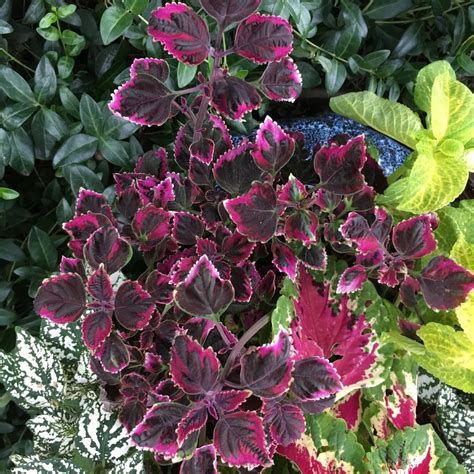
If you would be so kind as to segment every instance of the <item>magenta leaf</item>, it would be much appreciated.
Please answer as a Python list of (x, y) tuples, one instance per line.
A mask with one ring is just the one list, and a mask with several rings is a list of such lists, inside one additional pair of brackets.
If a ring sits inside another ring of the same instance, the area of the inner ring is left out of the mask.
[(361, 290), (363, 284), (367, 279), (367, 270), (361, 265), (355, 265), (348, 268), (342, 274), (337, 287), (337, 292), (345, 294), (346, 293), (350, 293)]
[(63, 273), (44, 280), (37, 293), (34, 302), (34, 307), (37, 314), (54, 322), (59, 324), (63, 324), (76, 321), (82, 314), (86, 306), (86, 295), (84, 285), (80, 275), (73, 273)]
[(290, 173), (287, 183), (280, 188), (278, 192), (278, 199), (284, 203), (293, 206), (298, 205), (302, 201), (308, 196), (308, 192), (304, 184), (291, 174)]
[(264, 413), (264, 423), (270, 427), (270, 432), (274, 441), (279, 445), (287, 446), (292, 443), (297, 441), (305, 431), (305, 422), (304, 415), (301, 409), (293, 404), (280, 402), (278, 403), (269, 403), (265, 406)]
[(420, 292), (421, 288), (419, 281), (412, 277), (408, 275), (404, 280), (400, 286), (399, 292), (401, 301), (406, 307), (411, 308), (416, 307), (419, 299), (417, 294)]
[(392, 386), (390, 395), (385, 394), (384, 399), (385, 406), (387, 410), (387, 415), (390, 421), (398, 430), (402, 430), (407, 427), (414, 427), (415, 425), (417, 403), (405, 390), (402, 384), (397, 381)]
[(333, 410), (337, 417), (344, 419), (348, 428), (355, 431), (358, 427), (362, 419), (363, 408), (362, 407), (362, 390), (356, 390), (344, 398), (334, 406)]
[(235, 294), (235, 301), (243, 303), (250, 301), (253, 293), (253, 289), (251, 280), (243, 268), (233, 266), (231, 269), (231, 273), (230, 280), (234, 288)]
[(112, 329), (112, 323), (111, 312), (99, 310), (88, 315), (84, 320), (82, 324), (82, 334), (85, 345), (94, 353), (110, 334)]
[(173, 215), (173, 221), (172, 236), (179, 244), (186, 245), (196, 245), (196, 238), (201, 237), (205, 229), (205, 226), (201, 219), (193, 214), (185, 212), (175, 212)]
[(155, 307), (152, 296), (146, 291), (142, 287), (137, 281), (125, 281), (120, 286), (117, 291), (115, 298), (115, 316), (117, 321), (125, 328), (131, 330), (136, 330), (144, 328), (149, 322)]
[(152, 203), (161, 208), (167, 208), (169, 203), (175, 200), (174, 187), (171, 178), (168, 177), (162, 181), (157, 185), (153, 189), (153, 194)]
[(227, 308), (234, 298), (234, 290), (231, 283), (226, 280), (222, 280), (217, 270), (206, 255), (202, 255), (193, 267), (184, 281), (178, 284), (175, 291), (174, 297), (177, 304), (181, 309), (191, 315), (205, 317), (212, 317), (218, 315)]
[(75, 273), (79, 275), (83, 280), (86, 280), (86, 275), (83, 263), (81, 259), (62, 256), (60, 264), (60, 273)]
[(117, 89), (112, 96), (112, 100), (109, 104), (109, 108), (115, 114), (137, 124), (149, 126), (155, 125), (160, 126), (164, 124), (174, 112), (172, 109), (175, 94), (165, 86), (164, 81), (168, 78), (169, 72), (167, 64), (164, 60), (156, 59), (138, 59), (132, 64), (131, 73), (131, 79)]
[(263, 15), (256, 13), (251, 16), (239, 25), (235, 34), (234, 49), (237, 54), (257, 63), (264, 63), (281, 60), (292, 51), (293, 36), (291, 27), (287, 20), (277, 16)]
[(201, 137), (198, 141), (193, 142), (190, 146), (189, 150), (190, 156), (196, 158), (200, 161), (205, 164), (210, 164), (213, 158), (214, 154), (215, 146), (214, 141), (208, 138)]
[(150, 204), (138, 210), (132, 223), (133, 230), (139, 241), (149, 246), (155, 246), (170, 234), (170, 213), (152, 204)]
[(168, 158), (167, 151), (163, 147), (159, 147), (159, 148), (149, 151), (140, 156), (137, 160), (134, 170), (135, 173), (142, 173), (146, 175), (150, 175), (158, 177), (160, 179), (164, 179), (167, 172), (169, 168), (168, 163)]
[(214, 399), (214, 403), (216, 407), (225, 412), (233, 412), (245, 402), (252, 392), (249, 390), (224, 390), (215, 394)]
[(132, 250), (127, 241), (119, 236), (118, 231), (114, 228), (110, 228), (102, 227), (93, 233), (88, 239), (84, 248), (84, 255), (87, 261), (92, 268), (97, 268), (103, 263), (107, 274), (111, 274), (119, 270), (127, 264), (132, 255)]
[(164, 6), (153, 11), (148, 31), (154, 40), (162, 43), (167, 51), (174, 57), (183, 63), (195, 65), (199, 64), (207, 58), (210, 50), (210, 41), (209, 32), (205, 23), (202, 18), (198, 15), (188, 6), (183, 3), (169, 3)]
[(178, 427), (179, 422), (185, 417), (189, 410), (186, 406), (173, 402), (162, 402), (156, 404), (148, 411), (143, 420), (135, 429), (132, 433), (131, 437), (134, 444), (143, 448), (151, 448), (158, 453), (167, 456), (174, 456), (178, 450), (177, 435), (176, 431)]
[(327, 265), (327, 255), (326, 251), (324, 247), (319, 245), (312, 245), (308, 247), (304, 246), (298, 253), (298, 258), (303, 265), (308, 268), (315, 270), (325, 270)]
[(230, 76), (225, 72), (220, 72), (212, 82), (211, 93), (211, 104), (218, 112), (231, 119), (236, 120), (241, 120), (246, 113), (259, 108), (261, 103), (261, 99), (256, 89), (250, 84), (243, 80), (236, 77)]
[(432, 259), (422, 271), (418, 280), (420, 284), (423, 295), (427, 303), (431, 308), (439, 310), (447, 310), (454, 309), (466, 300), (468, 294), (474, 287), (474, 275), (450, 259), (443, 256), (437, 256)]
[(102, 263), (96, 271), (89, 277), (87, 284), (87, 291), (92, 297), (100, 302), (106, 303), (110, 302), (113, 296), (113, 289), (108, 275)]
[(432, 216), (428, 214), (416, 216), (401, 222), (394, 227), (392, 237), (392, 241), (395, 248), (402, 258), (411, 259), (418, 259), (433, 252), (436, 248), (437, 244), (432, 231)]
[(104, 195), (91, 190), (88, 190), (81, 188), (76, 202), (76, 209), (75, 207), (76, 216), (80, 216), (89, 212), (99, 214), (103, 214), (113, 221), (113, 215), (110, 207), (105, 199)]
[(215, 19), (216, 19), (221, 28), (225, 29), (228, 26), (234, 23), (240, 22), (248, 17), (257, 10), (262, 0), (228, 0), (224, 2), (221, 0), (200, 0), (201, 5), (208, 14)]
[(238, 233), (247, 236), (250, 241), (254, 241), (266, 242), (275, 234), (278, 217), (277, 197), (272, 186), (266, 183), (254, 182), (248, 193), (238, 197), (224, 201), (224, 205), (232, 220), (236, 224)]
[(250, 242), (246, 237), (242, 235), (235, 231), (233, 234), (225, 238), (222, 245), (222, 251), (225, 256), (227, 260), (234, 264), (238, 264), (248, 259), (253, 251), (256, 245), (254, 242)]
[(285, 223), (284, 232), (286, 239), (300, 241), (305, 244), (316, 243), (319, 239), (318, 231), (319, 223), (318, 217), (314, 212), (305, 210), (297, 210), (288, 216)]
[(206, 445), (196, 449), (192, 457), (183, 461), (180, 468), (179, 474), (218, 474), (216, 452), (214, 446), (212, 445)]
[(258, 283), (256, 290), (260, 298), (265, 300), (270, 301), (274, 295), (276, 290), (276, 276), (274, 270), (269, 270), (261, 279)]
[(172, 302), (173, 298), (174, 285), (172, 284), (170, 276), (162, 273), (157, 270), (153, 270), (147, 278), (145, 288), (150, 294), (154, 300), (156, 304), (168, 304)]
[(345, 239), (350, 242), (354, 242), (357, 246), (357, 250), (362, 254), (375, 254), (376, 251), (380, 249), (382, 243), (373, 232), (366, 219), (361, 215), (355, 212), (350, 212), (344, 224), (340, 228), (340, 232)]
[(189, 411), (179, 423), (176, 433), (177, 433), (177, 441), (179, 446), (181, 446), (190, 434), (194, 432), (198, 431), (206, 425), (208, 418), (207, 406), (198, 404)]
[(217, 381), (219, 374), (220, 364), (215, 353), (211, 347), (204, 349), (198, 342), (186, 335), (177, 335), (174, 341), (171, 352), (170, 374), (173, 380), (182, 390), (188, 394), (193, 395), (205, 394), (213, 389)]
[(319, 357), (308, 357), (295, 362), (293, 374), (293, 381), (290, 388), (291, 392), (301, 401), (320, 400), (318, 399), (325, 398), (338, 392), (342, 387), (339, 375), (331, 364), (323, 358)]
[(339, 146), (335, 144), (323, 147), (316, 153), (314, 161), (314, 169), (320, 178), (322, 188), (332, 193), (344, 195), (350, 195), (356, 193), (364, 188), (365, 182), (364, 177), (361, 171), (366, 160), (366, 149), (364, 141), (364, 136), (361, 135), (349, 141), (344, 145)]
[(110, 373), (118, 373), (130, 363), (130, 355), (128, 350), (121, 338), (116, 333), (112, 332), (109, 335), (98, 349), (95, 355), (99, 360), (104, 370)]
[(252, 151), (252, 155), (258, 167), (264, 171), (270, 173), (274, 176), (291, 158), (294, 152), (295, 146), (295, 141), (281, 129), (279, 125), (267, 116), (259, 128), (256, 135), (256, 146)]
[(298, 259), (296, 257), (293, 251), (290, 247), (279, 240), (274, 238), (271, 248), (274, 259), (273, 257), (272, 262), (278, 270), (288, 275), (288, 276), (292, 281), (296, 280)]
[(302, 77), (297, 67), (291, 58), (287, 57), (277, 62), (271, 62), (266, 68), (260, 80), (261, 91), (270, 99), (276, 101), (287, 101), (292, 102), (301, 94), (302, 88)]
[(269, 455), (265, 441), (265, 435), (261, 418), (253, 411), (248, 412), (236, 412), (222, 416), (216, 424), (214, 432), (214, 444), (223, 461), (231, 466), (244, 467), (248, 469), (252, 469), (258, 466), (265, 465), (270, 463)]
[(221, 155), (214, 166), (213, 171), (214, 176), (218, 184), (226, 191), (233, 195), (243, 194), (249, 190), (253, 181), (261, 179), (263, 173), (256, 165), (251, 155), (252, 146), (248, 141), (243, 143)]
[(291, 357), (291, 343), (290, 338), (287, 332), (281, 329), (275, 339), (273, 343), (261, 346), (254, 349), (250, 349), (241, 359), (241, 383), (259, 397), (268, 398), (275, 398), (285, 393), (288, 389), (291, 381), (293, 365)]

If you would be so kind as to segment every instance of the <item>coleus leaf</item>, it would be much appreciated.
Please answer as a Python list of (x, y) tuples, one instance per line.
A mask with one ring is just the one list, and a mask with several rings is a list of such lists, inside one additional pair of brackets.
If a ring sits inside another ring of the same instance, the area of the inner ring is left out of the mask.
[(107, 273), (103, 264), (100, 264), (99, 268), (93, 272), (93, 273), (89, 278), (87, 284), (87, 290), (90, 295), (99, 302), (104, 303), (109, 303), (112, 299), (114, 293), (110, 279)]
[(262, 0), (230, 0), (223, 2), (220, 0), (200, 0), (200, 2), (205, 11), (219, 23), (220, 27), (224, 29), (231, 24), (239, 22), (248, 17), (257, 10)]
[(99, 359), (102, 366), (105, 371), (111, 373), (118, 373), (130, 363), (130, 355), (128, 350), (121, 338), (115, 333), (111, 332), (96, 352), (95, 356)]
[(265, 441), (265, 435), (261, 418), (253, 411), (243, 412), (239, 411), (221, 416), (215, 427), (214, 434), (214, 446), (224, 462), (236, 467), (244, 467), (248, 469), (252, 469), (258, 466), (265, 465), (270, 463), (269, 455)]
[(174, 293), (174, 297), (177, 304), (181, 309), (191, 315), (205, 317), (212, 317), (222, 313), (232, 301), (234, 297), (234, 290), (230, 281), (222, 280), (217, 270), (206, 255), (202, 255), (194, 265), (185, 280), (178, 284)]
[(76, 321), (82, 314), (86, 306), (86, 295), (84, 285), (80, 275), (73, 273), (63, 273), (52, 277), (43, 281), (35, 298), (34, 305), (35, 311), (41, 316), (59, 324), (63, 324)]
[(237, 231), (241, 234), (247, 236), (250, 241), (255, 241), (266, 242), (275, 234), (278, 217), (277, 197), (273, 187), (267, 183), (254, 182), (248, 193), (238, 197), (224, 201), (224, 206), (231, 218), (237, 227)]
[(299, 251), (297, 256), (300, 262), (306, 267), (315, 270), (325, 270), (327, 265), (327, 254), (324, 246), (318, 245), (312, 245), (308, 247), (303, 246), (301, 250)]
[(263, 173), (256, 165), (254, 160), (251, 155), (252, 148), (252, 144), (246, 141), (238, 146), (229, 150), (219, 157), (213, 168), (213, 174), (218, 184), (226, 191), (233, 195), (243, 194), (249, 190), (253, 181), (260, 180)]
[(416, 216), (401, 222), (394, 227), (392, 235), (392, 242), (395, 248), (402, 258), (411, 259), (418, 259), (433, 252), (436, 248), (437, 244), (432, 232), (433, 228), (433, 220), (437, 218), (432, 214), (424, 214), (426, 215)]
[(186, 335), (177, 335), (174, 341), (171, 352), (170, 373), (173, 380), (182, 390), (188, 394), (193, 395), (205, 394), (213, 389), (217, 381), (219, 374), (220, 364), (214, 351), (211, 347), (204, 349), (198, 342)]
[(287, 57), (277, 62), (271, 62), (266, 68), (260, 80), (260, 86), (263, 93), (270, 99), (276, 101), (287, 101), (292, 102), (301, 94), (302, 88), (302, 77), (296, 65), (291, 58)]
[(253, 293), (253, 289), (252, 284), (250, 278), (243, 268), (233, 266), (231, 269), (231, 273), (230, 280), (234, 288), (235, 294), (235, 301), (242, 303), (250, 301)]
[(84, 267), (82, 260), (77, 258), (71, 258), (63, 256), (62, 255), (60, 265), (60, 273), (75, 273), (79, 275), (83, 280), (87, 280)]
[(278, 333), (273, 343), (261, 346), (250, 350), (241, 357), (241, 383), (259, 397), (268, 398), (274, 398), (279, 396), (286, 392), (290, 384), (292, 376), (293, 363), (291, 357), (291, 343), (290, 338), (287, 332), (281, 329)]
[(270, 432), (275, 442), (279, 445), (286, 446), (298, 440), (305, 431), (305, 420), (304, 415), (301, 409), (292, 403), (276, 402), (277, 403), (267, 402), (264, 407), (264, 423), (270, 427)]
[(231, 119), (236, 120), (241, 120), (246, 113), (259, 108), (261, 103), (261, 98), (257, 91), (252, 85), (241, 79), (228, 75), (226, 71), (219, 70), (215, 75), (215, 79), (211, 82), (211, 104), (218, 112)]
[(270, 173), (274, 176), (291, 158), (294, 152), (295, 147), (295, 143), (294, 139), (284, 132), (279, 125), (268, 116), (260, 126), (257, 132), (255, 141), (256, 145), (251, 152), (254, 159), (258, 167), (265, 171)]
[(361, 290), (363, 283), (368, 279), (367, 270), (361, 265), (355, 265), (348, 268), (342, 274), (337, 287), (337, 292), (345, 294), (346, 293), (350, 293)]
[(173, 101), (176, 95), (166, 87), (164, 83), (168, 77), (169, 71), (166, 61), (159, 59), (141, 58), (135, 60), (131, 68), (131, 79), (118, 88), (112, 95), (112, 100), (109, 104), (110, 110), (115, 114), (136, 124), (150, 126), (155, 125), (160, 126), (164, 124), (174, 112), (173, 107)]
[(217, 459), (215, 447), (212, 444), (203, 446), (195, 450), (192, 457), (183, 461), (180, 468), (179, 474), (218, 474), (217, 465)]
[(132, 225), (133, 230), (139, 241), (142, 242), (148, 246), (155, 246), (170, 234), (170, 213), (152, 204), (148, 204), (148, 205), (138, 210), (133, 220)]
[(246, 237), (242, 235), (235, 231), (234, 233), (224, 238), (222, 245), (222, 252), (225, 256), (226, 260), (236, 265), (248, 259), (253, 251), (256, 245), (254, 242), (250, 242)]
[(98, 310), (87, 315), (82, 324), (82, 334), (84, 343), (92, 352), (96, 351), (110, 334), (112, 330), (112, 321), (111, 312), (107, 312), (102, 310)]
[(241, 56), (260, 64), (275, 61), (279, 61), (289, 54), (292, 50), (293, 35), (291, 27), (287, 20), (277, 16), (263, 15), (257, 13), (252, 15), (240, 24), (235, 34), (234, 47), (235, 52)]
[(144, 403), (139, 400), (132, 399), (126, 401), (120, 410), (118, 417), (121, 424), (126, 428), (128, 432), (132, 431), (142, 420), (146, 413), (146, 408)]
[(183, 3), (169, 3), (164, 6), (153, 11), (148, 29), (148, 32), (154, 40), (162, 43), (167, 51), (174, 57), (185, 64), (198, 65), (206, 59), (210, 50), (210, 40), (208, 28), (202, 18), (198, 15), (188, 6)]
[(91, 268), (97, 269), (102, 263), (108, 274), (114, 273), (126, 265), (132, 256), (132, 251), (131, 247), (126, 240), (120, 237), (118, 232), (115, 228), (107, 227), (102, 227), (95, 231), (88, 239), (84, 247), (84, 255)]
[(297, 205), (302, 201), (308, 196), (308, 192), (304, 184), (294, 176), (290, 173), (287, 183), (281, 187), (278, 191), (278, 199), (284, 203), (290, 205)]
[(103, 194), (94, 191), (81, 188), (76, 202), (75, 212), (77, 216), (83, 215), (89, 212), (97, 214), (103, 214), (109, 218), (112, 222), (114, 220), (112, 212)]
[(177, 442), (180, 447), (190, 434), (194, 432), (199, 431), (206, 425), (208, 418), (208, 410), (206, 406), (202, 405), (196, 404), (184, 417), (179, 423), (176, 431), (177, 435)]
[(202, 236), (205, 226), (201, 219), (193, 214), (185, 212), (175, 212), (173, 215), (173, 221), (172, 236), (179, 244), (186, 245), (195, 245), (197, 238)]
[(170, 276), (162, 273), (157, 270), (153, 270), (147, 278), (145, 285), (145, 288), (149, 293), (157, 304), (168, 304), (172, 302), (173, 298), (174, 285), (172, 284)]
[(118, 288), (115, 298), (115, 319), (125, 328), (131, 330), (136, 330), (144, 328), (149, 322), (155, 307), (152, 296), (136, 281), (125, 281)]
[(200, 139), (194, 142), (190, 145), (189, 152), (191, 157), (196, 158), (200, 161), (205, 164), (210, 164), (212, 160), (214, 155), (215, 145), (214, 141), (208, 138), (202, 137)]
[(151, 448), (158, 453), (165, 456), (173, 456), (178, 452), (177, 434), (176, 432), (179, 422), (185, 417), (189, 410), (187, 406), (173, 402), (162, 402), (156, 404), (148, 411), (143, 420), (135, 429), (132, 433), (131, 438), (134, 444), (140, 447), (147, 448)]
[(271, 247), (273, 258), (272, 262), (278, 270), (288, 275), (288, 276), (293, 282), (296, 278), (298, 261), (292, 249), (287, 245), (282, 242), (278, 239), (274, 239)]
[(287, 217), (284, 228), (284, 235), (289, 240), (294, 240), (302, 242), (306, 244), (314, 243), (319, 240), (318, 230), (319, 224), (318, 216), (314, 212), (306, 210), (297, 210)]
[(236, 410), (239, 406), (243, 404), (252, 393), (250, 390), (223, 390), (218, 392), (214, 396), (214, 405), (219, 409), (225, 412), (232, 412)]
[(433, 309), (444, 310), (454, 309), (466, 300), (468, 294), (474, 287), (474, 275), (450, 259), (443, 256), (437, 256), (432, 259), (422, 271), (418, 279), (424, 297), (428, 305)]
[(339, 146), (334, 143), (328, 146), (324, 146), (316, 153), (314, 161), (314, 169), (320, 178), (322, 188), (332, 193), (344, 195), (350, 195), (362, 190), (365, 184), (364, 176), (361, 171), (366, 160), (366, 149), (363, 134), (351, 140), (344, 145)]

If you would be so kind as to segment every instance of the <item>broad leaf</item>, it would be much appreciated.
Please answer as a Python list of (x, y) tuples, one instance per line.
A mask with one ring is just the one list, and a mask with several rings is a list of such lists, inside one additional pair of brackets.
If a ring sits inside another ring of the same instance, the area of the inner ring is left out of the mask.
[(304, 415), (301, 409), (290, 403), (274, 403), (270, 403), (266, 404), (264, 410), (264, 423), (270, 427), (270, 432), (274, 441), (279, 445), (287, 446), (292, 443), (298, 440), (305, 431), (305, 422)]
[(133, 24), (133, 15), (128, 11), (121, 7), (116, 5), (113, 5), (106, 9), (101, 17), (100, 26), (100, 32), (103, 43), (107, 45), (111, 43), (116, 39), (125, 33), (128, 28)]
[(337, 292), (342, 294), (355, 292), (361, 290), (363, 283), (368, 279), (367, 269), (361, 265), (358, 264), (347, 268), (342, 274), (337, 287)]
[(82, 324), (82, 332), (84, 343), (92, 352), (96, 351), (110, 334), (112, 330), (112, 319), (110, 313), (99, 311), (88, 314)]
[(205, 228), (204, 222), (199, 217), (187, 212), (177, 212), (173, 214), (173, 221), (172, 236), (179, 244), (186, 245), (196, 245), (196, 239), (202, 236)]
[(428, 214), (424, 215), (418, 216), (400, 222), (393, 230), (392, 241), (395, 248), (402, 258), (411, 259), (418, 259), (433, 252), (437, 246), (436, 241), (432, 232), (433, 228), (433, 218), (436, 222), (436, 216)]
[(149, 322), (155, 308), (152, 296), (146, 291), (142, 287), (137, 281), (124, 281), (119, 287), (115, 296), (115, 319), (125, 328), (131, 330), (136, 330), (143, 329)]
[(133, 230), (139, 242), (144, 244), (148, 247), (152, 247), (155, 246), (165, 239), (170, 233), (170, 221), (171, 217), (170, 213), (152, 204), (148, 204), (148, 205), (139, 209), (136, 213), (132, 223)]
[(224, 29), (231, 24), (239, 22), (245, 19), (257, 10), (262, 0), (230, 0), (226, 2), (222, 2), (221, 0), (200, 0), (200, 2), (205, 11), (219, 23), (220, 27)]
[(287, 101), (292, 102), (301, 94), (302, 88), (302, 77), (297, 67), (291, 58), (284, 58), (280, 61), (270, 63), (266, 68), (260, 80), (261, 90), (269, 99), (277, 101)]
[(114, 374), (119, 372), (130, 363), (130, 355), (127, 348), (121, 338), (115, 333), (111, 332), (96, 352), (95, 356), (99, 359), (102, 366), (105, 371)]
[(293, 251), (289, 246), (283, 243), (278, 239), (274, 239), (271, 247), (273, 258), (272, 262), (278, 270), (286, 274), (293, 281), (296, 279), (297, 271), (298, 260)]
[(208, 418), (208, 408), (203, 404), (196, 404), (183, 418), (179, 423), (176, 431), (177, 435), (177, 442), (180, 447), (192, 433), (200, 432), (200, 430), (204, 428), (207, 422)]
[(195, 451), (192, 457), (183, 461), (180, 468), (180, 474), (218, 474), (216, 452), (214, 447), (212, 444), (202, 446)]

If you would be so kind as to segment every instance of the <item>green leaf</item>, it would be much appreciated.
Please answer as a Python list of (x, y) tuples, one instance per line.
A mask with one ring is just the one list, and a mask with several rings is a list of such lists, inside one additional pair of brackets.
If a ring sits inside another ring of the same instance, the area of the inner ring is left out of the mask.
[(100, 23), (100, 32), (104, 45), (108, 45), (123, 34), (131, 25), (133, 21), (133, 16), (127, 10), (115, 5), (106, 9), (101, 18)]
[[(279, 330), (281, 325), (285, 329), (289, 329), (291, 321), (295, 313), (293, 302), (293, 298), (287, 294), (281, 294), (277, 301), (276, 307), (272, 312), (271, 316), (272, 332), (274, 338)], [(291, 281), (287, 277), (285, 280), (284, 286), (292, 285)]]
[(13, 239), (0, 239), (0, 259), (10, 262), (16, 262), (24, 260), (26, 258), (24, 253), (20, 247), (16, 244)]
[(374, 51), (370, 53), (363, 57), (364, 60), (368, 68), (375, 69), (377, 68), (387, 60), (391, 52), (387, 48), (382, 50)]
[(34, 81), (35, 82), (34, 91), (38, 102), (42, 104), (47, 104), (54, 98), (57, 87), (57, 80), (55, 71), (51, 63), (46, 55), (44, 55), (39, 62), (35, 72)]
[(68, 125), (62, 117), (57, 113), (50, 109), (42, 108), (39, 114), (41, 114), (43, 118), (43, 123), (45, 128), (47, 132), (53, 136), (57, 141), (64, 139), (68, 135), (69, 129)]
[(85, 166), (81, 165), (77, 165), (73, 166), (66, 166), (63, 170), (65, 179), (68, 181), (75, 196), (77, 196), (81, 187), (88, 189), (91, 189), (98, 192), (102, 192), (104, 188), (103, 184), (98, 175), (91, 170)]
[(445, 206), (451, 202), (456, 198), (464, 191), (469, 175), (467, 164), (463, 157), (450, 157), (436, 153), (422, 153), (419, 154), (407, 179), (405, 188), (399, 200), (397, 207), (400, 210), (415, 213), (420, 213), (437, 210)]
[(77, 9), (76, 5), (70, 4), (66, 5), (63, 5), (57, 9), (57, 14), (59, 18), (64, 19), (68, 17), (73, 14), (76, 10)]
[(27, 9), (22, 19), (22, 24), (29, 25), (37, 23), (42, 17), (46, 11), (45, 5), (44, 4), (44, 0), (32, 0)]
[(72, 218), (73, 216), (73, 211), (70, 205), (66, 199), (62, 198), (58, 204), (56, 208), (56, 216), (58, 223), (62, 223), (66, 222)]
[(69, 114), (76, 119), (80, 119), (80, 111), (79, 113), (80, 105), (79, 101), (77, 98), (70, 90), (67, 86), (61, 86), (59, 90), (60, 99), (62, 104), (64, 108), (67, 112)]
[(124, 6), (134, 14), (137, 15), (141, 15), (145, 10), (148, 5), (148, 0), (123, 0), (123, 2)]
[(57, 21), (57, 17), (55, 13), (51, 12), (49, 12), (40, 20), (39, 25), (39, 27), (43, 29), (47, 29)]
[(76, 466), (72, 461), (54, 458), (48, 459), (40, 459), (36, 456), (15, 456), (15, 468), (13, 472), (16, 474), (47, 474), (56, 473), (79, 474), (84, 474), (85, 471)]
[(16, 191), (12, 189), (4, 187), (0, 187), (0, 199), (5, 200), (13, 200), (19, 197), (20, 194)]
[(329, 60), (324, 57), (325, 61), (322, 61), (323, 58), (318, 58), (325, 72), (325, 87), (329, 96), (331, 96), (337, 93), (342, 86), (347, 76), (347, 71), (344, 65), (339, 61), (335, 59)]
[(43, 268), (51, 270), (55, 270), (56, 268), (58, 257), (58, 253), (52, 240), (47, 233), (35, 226), (33, 226), (29, 233), (27, 246), (29, 253), (34, 263)]
[[(463, 329), (466, 336), (473, 345), (474, 343), (474, 291), (471, 291), (468, 296), (467, 300), (456, 309), (456, 315), (460, 325)], [(471, 253), (471, 259), (473, 256)], [(472, 272), (472, 267), (470, 267), (470, 268)]]
[(446, 61), (442, 60), (443, 61), (436, 61), (422, 68), (417, 75), (414, 91), (414, 96), (415, 104), (422, 110), (428, 113), (430, 112), (430, 105), (431, 101), (433, 84), (436, 77), (445, 73), (448, 73), (452, 79), (456, 79), (455, 73), (450, 64)]
[(406, 11), (414, 7), (413, 0), (375, 0), (371, 4), (370, 8), (365, 12), (365, 16), (373, 20), (385, 20), (393, 18)]
[(335, 54), (340, 57), (346, 58), (357, 52), (361, 44), (362, 38), (359, 30), (356, 24), (351, 24), (336, 33), (337, 36), (335, 48)]
[(122, 167), (127, 167), (130, 163), (130, 159), (127, 151), (123, 143), (119, 141), (110, 139), (108, 140), (101, 140), (99, 146), (99, 150), (107, 161), (117, 166)]
[(418, 47), (422, 44), (424, 30), (423, 27), (424, 26), (423, 22), (416, 22), (418, 23), (413, 23), (406, 29), (395, 47), (392, 52), (392, 58), (403, 58), (414, 51)]
[(23, 128), (18, 128), (11, 132), (9, 137), (10, 139), (11, 152), (9, 165), (19, 173), (26, 176), (30, 175), (33, 170), (35, 160), (32, 141), (30, 137)]
[(62, 56), (58, 61), (57, 66), (58, 70), (58, 74), (61, 79), (65, 79), (68, 78), (71, 74), (74, 67), (75, 62), (74, 58), (73, 58), (69, 56)]
[(426, 354), (422, 355), (415, 355), (417, 362), (426, 370), (448, 384), (454, 387), (469, 393), (474, 393), (474, 345), (469, 339), (464, 332), (456, 331), (452, 327), (436, 323), (431, 322), (417, 330), (417, 335), (423, 340), (426, 350)]
[(3, 127), (8, 130), (13, 130), (21, 126), (35, 111), (37, 107), (30, 103), (14, 103), (4, 107), (0, 113), (0, 117), (2, 122)]
[(197, 70), (197, 65), (187, 65), (183, 63), (179, 62), (177, 69), (177, 82), (179, 88), (183, 88), (191, 82), (194, 78), (196, 74)]
[(0, 326), (7, 326), (13, 323), (16, 319), (16, 315), (14, 312), (4, 308), (0, 308)]
[(336, 113), (351, 118), (380, 132), (414, 149), (417, 142), (416, 134), (423, 129), (419, 116), (405, 106), (379, 97), (371, 92), (354, 92), (330, 99), (330, 108)]
[(58, 150), (53, 158), (53, 165), (55, 168), (59, 166), (69, 165), (75, 163), (79, 163), (87, 160), (93, 156), (97, 149), (98, 139), (89, 135), (83, 134), (77, 134), (67, 139)]
[(342, 10), (344, 21), (346, 25), (354, 25), (357, 29), (359, 33), (359, 36), (363, 37), (367, 36), (368, 30), (367, 25), (364, 18), (361, 10), (356, 4), (349, 0), (342, 0), (341, 2)]
[(39, 28), (36, 29), (36, 30), (40, 36), (47, 40), (47, 41), (51, 41), (54, 42), (59, 40), (60, 36), (60, 32), (57, 27), (51, 26), (45, 29)]
[(102, 116), (101, 109), (97, 103), (87, 94), (84, 93), (81, 98), (80, 103), (80, 116), (86, 132), (87, 133), (98, 138), (102, 135)]
[(103, 133), (104, 138), (110, 138), (118, 140), (122, 140), (130, 137), (139, 129), (139, 125), (135, 124), (113, 114), (110, 111), (106, 106), (102, 111)]
[(13, 27), (7, 22), (1, 19), (0, 20), (0, 35), (4, 35), (13, 32)]
[(36, 104), (35, 98), (31, 89), (27, 82), (17, 73), (8, 67), (1, 65), (0, 68), (0, 90), (4, 92), (9, 98), (17, 102)]

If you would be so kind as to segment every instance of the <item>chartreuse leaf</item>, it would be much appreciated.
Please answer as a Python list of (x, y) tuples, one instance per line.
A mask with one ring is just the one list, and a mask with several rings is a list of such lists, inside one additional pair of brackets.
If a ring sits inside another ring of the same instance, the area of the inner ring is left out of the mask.
[(456, 331), (452, 327), (436, 323), (431, 322), (417, 330), (417, 335), (423, 340), (426, 351), (424, 354), (415, 354), (415, 358), (420, 365), (426, 370), (448, 384), (469, 393), (474, 393), (474, 343), (468, 338), (464, 332)]
[(330, 99), (330, 107), (334, 112), (358, 121), (414, 149), (417, 142), (416, 134), (423, 129), (422, 124), (418, 115), (405, 106), (379, 97), (374, 93), (366, 91), (367, 92), (355, 92), (336, 97)]
[(288, 277), (286, 277), (278, 299), (276, 306), (271, 315), (272, 333), (274, 338), (278, 333), (280, 328), (289, 329), (289, 327), (294, 315), (294, 306), (292, 297), (297, 297), (297, 292), (294, 285)]
[(456, 78), (454, 70), (447, 61), (442, 60), (434, 62), (422, 68), (419, 72), (416, 78), (416, 82), (414, 90), (414, 97), (415, 103), (422, 111), (429, 113), (431, 104), (432, 90), (434, 81), (437, 76), (447, 73), (451, 79), (455, 80)]
[(16, 191), (12, 189), (4, 187), (0, 187), (0, 200), (13, 200), (19, 197), (20, 194)]
[[(460, 325), (463, 329), (466, 336), (474, 346), (474, 292), (470, 292), (466, 301), (462, 304), (456, 309), (456, 315)], [(474, 356), (474, 354), (470, 355)]]

